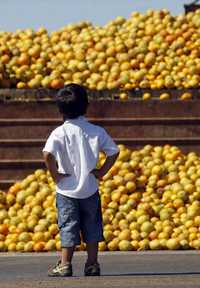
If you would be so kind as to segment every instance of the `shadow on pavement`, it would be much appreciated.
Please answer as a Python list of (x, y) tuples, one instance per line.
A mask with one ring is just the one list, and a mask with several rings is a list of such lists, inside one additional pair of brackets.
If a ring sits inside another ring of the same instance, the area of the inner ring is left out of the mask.
[(103, 273), (102, 276), (106, 277), (110, 277), (111, 275), (111, 277), (115, 276), (115, 277), (119, 276), (117, 277), (126, 276), (167, 276), (171, 275), (171, 276), (175, 275), (173, 276), (180, 275), (200, 275), (200, 271), (192, 271), (188, 272), (162, 272), (156, 273), (156, 272), (154, 273), (152, 272), (148, 273), (150, 272), (144, 273), (146, 272), (142, 273), (141, 272), (131, 273), (120, 273), (114, 274), (116, 273), (107, 274)]

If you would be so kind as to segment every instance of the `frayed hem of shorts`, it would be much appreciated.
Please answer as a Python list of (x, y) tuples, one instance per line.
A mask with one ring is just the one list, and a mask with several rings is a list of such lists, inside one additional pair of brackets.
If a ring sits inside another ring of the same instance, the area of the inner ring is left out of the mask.
[(86, 244), (95, 243), (97, 242), (98, 243), (105, 241), (105, 239), (103, 238), (99, 239), (86, 240), (82, 241)]
[(61, 249), (64, 248), (70, 248), (75, 247), (81, 245), (81, 243), (77, 243), (79, 244), (73, 244), (67, 245), (69, 244), (64, 244), (62, 245), (61, 243)]

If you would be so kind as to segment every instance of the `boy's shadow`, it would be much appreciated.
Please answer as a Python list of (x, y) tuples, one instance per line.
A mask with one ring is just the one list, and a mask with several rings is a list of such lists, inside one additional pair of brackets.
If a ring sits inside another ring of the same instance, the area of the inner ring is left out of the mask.
[(127, 273), (112, 273), (108, 274), (106, 273), (102, 273), (102, 276), (107, 277), (112, 277), (130, 276), (141, 276), (139, 277), (148, 276), (170, 276), (187, 275), (200, 275), (200, 271), (191, 271), (189, 272), (143, 272), (139, 272), (131, 273), (133, 272)]

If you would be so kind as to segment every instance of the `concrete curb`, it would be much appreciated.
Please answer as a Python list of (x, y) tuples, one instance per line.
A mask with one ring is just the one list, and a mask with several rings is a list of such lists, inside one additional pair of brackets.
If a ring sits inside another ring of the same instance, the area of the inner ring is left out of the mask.
[[(169, 250), (158, 250), (156, 251), (128, 251), (124, 252), (120, 251), (112, 252), (99, 252), (99, 255), (104, 257), (115, 256), (130, 256), (132, 253), (133, 257), (135, 255), (139, 256), (152, 255), (179, 255), (200, 255), (200, 250), (179, 250), (175, 251)], [(0, 255), (1, 259), (3, 257), (41, 257), (41, 256), (46, 257), (52, 257), (57, 256), (61, 253), (59, 252), (38, 252), (40, 253), (34, 252), (30, 253), (20, 252), (1, 252)], [(75, 257), (81, 257), (86, 255), (86, 251), (82, 251), (78, 252), (75, 252)]]

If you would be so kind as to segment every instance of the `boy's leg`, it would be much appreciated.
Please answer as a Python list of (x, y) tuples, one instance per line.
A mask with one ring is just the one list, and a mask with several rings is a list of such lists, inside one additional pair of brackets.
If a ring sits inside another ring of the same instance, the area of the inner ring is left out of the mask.
[(95, 192), (91, 197), (84, 199), (80, 199), (80, 208), (81, 218), (80, 216), (81, 224), (81, 230), (84, 242), (86, 243), (86, 248), (88, 256), (87, 263), (86, 261), (84, 272), (85, 276), (100, 276), (100, 267), (98, 263), (98, 243), (104, 240), (103, 233), (102, 221), (101, 206), (99, 194)]
[(97, 263), (98, 263), (98, 242), (91, 242), (93, 243), (88, 243), (86, 244), (87, 256), (88, 257), (87, 260), (86, 265), (91, 265)]
[(85, 276), (100, 276), (101, 272), (100, 271), (100, 267), (98, 261), (98, 242), (89, 242), (91, 243), (87, 243), (86, 246), (88, 257), (87, 262), (85, 264), (84, 272)]
[(61, 264), (64, 265), (67, 263), (71, 263), (75, 246), (80, 244), (80, 226), (79, 211), (79, 207), (77, 199), (71, 198), (57, 193), (56, 198), (56, 203), (58, 214), (58, 224), (60, 233), (61, 243)]
[(64, 266), (68, 263), (71, 263), (72, 261), (73, 254), (74, 252), (75, 246), (71, 247), (63, 248), (61, 250), (61, 265)]
[(98, 243), (104, 240), (103, 234), (102, 217), (101, 206), (100, 197), (97, 191), (96, 193), (89, 197), (90, 198), (82, 199), (80, 201), (80, 210), (81, 218), (80, 216), (81, 224), (81, 230), (84, 242), (86, 243), (86, 248), (88, 257), (87, 262), (87, 264), (91, 264), (98, 263)]
[(71, 263), (75, 246), (80, 244), (80, 228), (79, 209), (77, 200), (57, 193), (56, 196), (56, 202), (58, 214), (58, 224), (60, 232), (62, 250), (61, 248), (61, 258), (58, 262), (55, 267), (54, 267), (48, 271), (48, 275), (53, 277), (56, 276), (72, 276), (73, 272)]
[(71, 263), (73, 255), (74, 249), (75, 245), (74, 247), (70, 247), (64, 248), (61, 249), (61, 259), (57, 262), (56, 266), (48, 270), (48, 276), (53, 277), (67, 277), (72, 276), (73, 272), (72, 269), (72, 265)]

